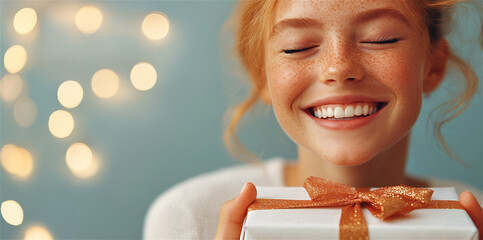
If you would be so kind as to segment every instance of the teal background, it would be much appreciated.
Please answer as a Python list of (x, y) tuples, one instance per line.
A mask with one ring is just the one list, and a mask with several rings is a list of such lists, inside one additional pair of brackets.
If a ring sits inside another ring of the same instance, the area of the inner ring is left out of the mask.
[[(0, 173), (0, 201), (15, 200), (23, 207), (25, 221), (19, 226), (13, 226), (0, 219), (0, 239), (22, 239), (28, 226), (40, 224), (49, 230), (56, 239), (141, 239), (144, 215), (156, 196), (171, 186), (187, 178), (222, 167), (239, 164), (225, 149), (221, 138), (223, 127), (222, 117), (226, 109), (243, 98), (247, 91), (241, 72), (236, 66), (229, 43), (229, 34), (220, 31), (235, 5), (232, 1), (0, 1), (0, 51), (2, 58), (1, 75), (7, 74), (2, 64), (4, 53), (11, 45), (20, 44), (26, 48), (28, 55), (27, 65), (19, 73), (29, 88), (21, 94), (35, 100), (39, 114), (33, 125), (27, 128), (19, 127), (13, 118), (13, 103), (1, 102), (0, 121), (0, 147), (11, 143), (29, 150), (34, 160), (33, 174), (26, 180), (14, 177), (1, 168)], [(473, 167), (468, 168), (446, 156), (437, 146), (430, 127), (425, 127), (429, 111), (447, 97), (447, 92), (454, 92), (449, 76), (439, 90), (425, 100), (421, 115), (413, 130), (408, 172), (415, 175), (457, 180), (483, 190), (482, 141), (482, 108), (481, 87), (467, 111), (458, 118), (446, 125), (444, 132), (449, 144), (464, 161)], [(276, 156), (292, 159), (296, 158), (296, 148), (280, 129), (270, 108), (259, 105), (254, 114), (241, 123), (241, 137), (246, 146), (264, 159)], [(72, 135), (63, 139), (54, 138), (47, 129), (50, 113), (63, 108), (57, 101), (57, 88), (65, 80), (77, 80), (84, 88), (84, 98), (79, 107), (69, 110), (76, 122)], [(448, 36), (456, 51), (468, 61), (482, 79), (482, 52), (477, 43), (480, 26), (479, 15), (470, 9), (458, 12), (457, 34)], [(90, 179), (80, 179), (71, 174), (65, 163), (65, 151), (73, 142), (85, 142), (100, 159), (100, 171)], [(91, 35), (81, 34), (74, 26), (73, 17), (62, 20), (62, 9), (76, 9), (88, 4), (96, 5), (103, 11), (104, 21), (99, 31)], [(91, 76), (102, 67), (114, 70), (120, 78), (120, 92), (111, 99), (101, 99), (95, 96), (90, 87)], [(143, 18), (152, 11), (163, 11), (170, 19), (170, 32), (164, 40), (150, 41), (140, 32)], [(153, 88), (145, 92), (134, 89), (128, 77), (134, 64), (146, 60), (156, 68), (159, 79)], [(38, 22), (34, 32), (22, 37), (14, 31), (12, 21), (16, 12), (25, 7), (33, 7), (38, 13)]]

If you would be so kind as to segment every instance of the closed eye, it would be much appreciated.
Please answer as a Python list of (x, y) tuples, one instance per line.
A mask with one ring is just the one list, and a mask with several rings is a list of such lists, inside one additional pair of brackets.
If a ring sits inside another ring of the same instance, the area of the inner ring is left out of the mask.
[(398, 42), (401, 39), (397, 38), (391, 38), (389, 39), (384, 39), (373, 41), (365, 41), (360, 43), (380, 44), (389, 44)]
[(283, 52), (287, 54), (291, 54), (305, 51), (318, 47), (319, 46), (309, 46), (311, 47), (296, 49), (284, 49)]

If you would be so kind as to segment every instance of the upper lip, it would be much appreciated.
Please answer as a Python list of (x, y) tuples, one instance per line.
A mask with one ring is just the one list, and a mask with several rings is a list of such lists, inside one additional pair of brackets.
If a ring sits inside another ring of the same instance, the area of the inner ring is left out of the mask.
[(360, 103), (367, 103), (371, 102), (384, 103), (389, 102), (386, 100), (380, 99), (368, 96), (354, 95), (345, 95), (341, 96), (340, 95), (336, 96), (332, 96), (321, 99), (320, 99), (309, 104), (302, 109), (307, 109), (323, 105), (336, 104), (341, 104)]

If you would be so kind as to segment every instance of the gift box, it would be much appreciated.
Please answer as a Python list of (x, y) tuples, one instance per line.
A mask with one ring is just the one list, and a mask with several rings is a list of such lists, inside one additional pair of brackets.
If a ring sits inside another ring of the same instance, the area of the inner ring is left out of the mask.
[[(311, 203), (315, 197), (307, 191), (307, 187), (257, 187), (257, 200), (254, 204), (258, 205), (258, 209), (249, 209), (241, 234), (240, 239), (337, 239), (341, 238), (360, 239), (406, 239), (478, 239), (478, 231), (466, 211), (460, 207), (448, 206), (448, 202), (458, 204), (458, 196), (454, 188), (430, 188), (434, 193), (428, 193), (430, 201), (422, 200), (422, 205), (411, 203), (403, 208), (402, 212), (384, 219), (373, 216), (371, 205), (358, 200), (353, 200), (362, 208), (355, 208), (355, 215), (359, 211), (365, 220), (361, 226), (367, 226), (365, 233), (352, 229), (353, 224), (359, 224), (361, 220), (341, 217), (342, 209), (347, 206), (352, 207), (354, 203), (346, 203), (344, 199), (339, 207), (327, 207), (313, 206)], [(343, 198), (347, 198), (344, 194), (344, 190), (332, 190), (332, 195), (343, 193), (343, 197), (333, 196), (336, 202)], [(383, 204), (386, 211), (394, 211), (388, 206), (399, 205), (390, 199), (388, 204)], [(340, 233), (342, 227), (349, 228), (349, 236)], [(434, 203), (439, 204), (438, 200), (443, 200), (441, 206), (428, 206)], [(349, 197), (350, 199), (363, 196), (356, 192), (355, 197)], [(405, 198), (395, 194), (396, 200)], [(288, 203), (289, 209), (269, 209), (272, 208), (286, 208)], [(329, 199), (329, 204), (325, 203), (321, 205), (334, 205)], [(382, 198), (387, 198), (388, 194), (384, 193)], [(300, 208), (299, 203), (307, 205)], [(371, 196), (362, 197), (370, 200)], [(407, 195), (418, 195), (411, 192)], [(328, 196), (324, 195), (322, 199)]]

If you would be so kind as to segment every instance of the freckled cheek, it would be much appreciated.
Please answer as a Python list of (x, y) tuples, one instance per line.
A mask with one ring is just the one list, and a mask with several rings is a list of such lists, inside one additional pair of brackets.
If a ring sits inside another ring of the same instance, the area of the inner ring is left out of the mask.
[[(395, 95), (397, 101), (396, 104), (400, 106), (403, 112), (407, 113), (406, 117), (412, 118), (418, 115), (422, 101), (422, 83), (423, 79), (422, 70), (422, 64), (410, 56), (394, 59), (386, 68), (383, 79), (385, 79), (386, 83), (385, 85), (390, 88)], [(415, 114), (408, 114), (411, 112)]]
[(285, 105), (290, 104), (306, 89), (308, 88), (312, 80), (312, 76), (306, 65), (290, 62), (284, 63), (274, 64), (270, 66), (267, 73), (267, 77), (271, 96), (272, 96), (272, 104), (280, 103)]
[(409, 55), (405, 54), (397, 54), (393, 57), (389, 56), (384, 59), (378, 59), (385, 64), (380, 64), (379, 70), (380, 74), (382, 74), (381, 78), (385, 83), (386, 86), (392, 89), (393, 92), (400, 97), (406, 95), (412, 95), (413, 97), (418, 95), (422, 95), (422, 63), (418, 62), (415, 58)]

